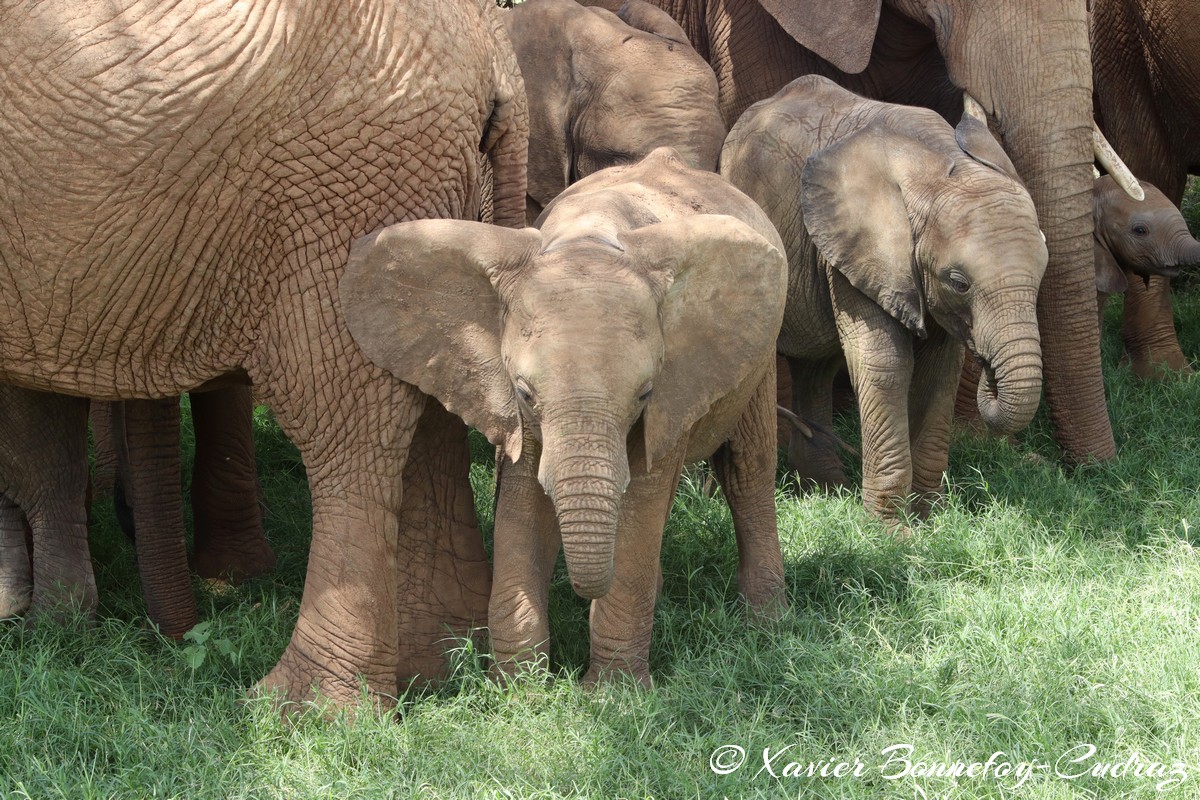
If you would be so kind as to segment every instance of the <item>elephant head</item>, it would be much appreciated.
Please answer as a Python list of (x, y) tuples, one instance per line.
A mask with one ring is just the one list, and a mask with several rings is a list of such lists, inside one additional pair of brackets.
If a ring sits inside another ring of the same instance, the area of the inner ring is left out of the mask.
[(1095, 243), (1097, 290), (1106, 293), (1122, 292), (1128, 287), (1122, 270), (1129, 270), (1147, 279), (1154, 275), (1177, 276), (1181, 269), (1200, 265), (1200, 243), (1192, 237), (1180, 210), (1153, 184), (1141, 182), (1146, 197), (1141, 203), (1128, 197), (1109, 175), (1095, 179), (1094, 198)]
[[(397, 224), (356, 242), (340, 286), (347, 322), (356, 342), (374, 362), (425, 391), (504, 448), (514, 462), (521, 458), (525, 430), (540, 444), (538, 479), (555, 506), (572, 584), (583, 597), (596, 598), (609, 591), (621, 499), (631, 476), (630, 450), (645, 452), (633, 465), (645, 470), (685, 440), (694, 423), (753, 370), (753, 354), (772, 351), (782, 309), (786, 265), (779, 251), (741, 221), (722, 215), (695, 215), (624, 230), (578, 218), (545, 239), (538, 229), (508, 230), (476, 223), (427, 220)], [(640, 419), (642, 437), (629, 437)]]
[(952, 141), (944, 121), (931, 111), (909, 109), (907, 129), (880, 119), (808, 157), (802, 173), (801, 200), (805, 226), (825, 260), (917, 337), (927, 336), (927, 318), (966, 344), (981, 363), (983, 374), (976, 397), (981, 415), (993, 429), (1011, 434), (1025, 426), (1035, 413), (1040, 397), (1042, 364), (1035, 302), (1048, 258), (1032, 202), (1003, 151), (982, 124), (968, 117), (961, 122)]
[(680, 28), (667, 13), (640, 0), (631, 0), (620, 9), (620, 16), (599, 8), (585, 8), (571, 0), (529, 0), (503, 15), (528, 88), (531, 122), (527, 220), (531, 220), (570, 183), (606, 167), (637, 161), (657, 147), (672, 146), (692, 167), (714, 171), (726, 131), (717, 104), (717, 81), (711, 69), (692, 48)]

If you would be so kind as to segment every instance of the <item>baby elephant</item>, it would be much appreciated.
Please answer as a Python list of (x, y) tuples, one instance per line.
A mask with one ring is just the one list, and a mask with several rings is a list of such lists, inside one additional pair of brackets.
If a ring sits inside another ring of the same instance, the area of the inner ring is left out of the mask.
[[(909, 494), (916, 493), (915, 513), (927, 514), (947, 465), (954, 396), (965, 344), (983, 365), (977, 401), (983, 419), (1000, 432), (1015, 432), (1029, 423), (1040, 401), (1041, 361), (1035, 302), (1048, 257), (1032, 202), (1004, 152), (982, 122), (966, 116), (955, 130), (933, 111), (866, 100), (819, 76), (806, 76), (747, 110), (730, 132), (721, 157), (721, 173), (762, 205), (786, 242), (789, 264), (789, 294), (778, 349), (790, 361), (794, 411), (827, 429), (832, 423), (831, 388), (834, 375), (845, 362), (858, 400), (863, 436), (863, 502), (868, 510), (893, 523), (908, 507)], [(793, 434), (788, 458), (801, 477), (824, 485), (845, 483), (842, 466), (831, 449)]]
[(1125, 271), (1132, 272), (1145, 280), (1154, 275), (1174, 277), (1184, 268), (1200, 266), (1200, 243), (1192, 237), (1180, 210), (1159, 190), (1151, 184), (1141, 181), (1146, 197), (1141, 203), (1131, 198), (1108, 176), (1101, 176), (1094, 183), (1094, 245), (1099, 317), (1103, 328), (1104, 307), (1110, 294), (1124, 292), (1128, 286)]
[(711, 456), (733, 513), (740, 554), (739, 589), (752, 608), (775, 613), (785, 602), (774, 502), (774, 352), (784, 304), (787, 270), (780, 239), (759, 207), (715, 174), (689, 168), (672, 149), (663, 147), (636, 164), (603, 170), (573, 185), (546, 208), (535, 229), (515, 231), (475, 223), (431, 220), (397, 224), (356, 242), (340, 290), (350, 332), (371, 360), (433, 396), (504, 448), (495, 530), (495, 572), (488, 618), (495, 656), (502, 670), (547, 651), (547, 589), (561, 542), (575, 592), (592, 600), (590, 681), (612, 672), (627, 673), (649, 686), (648, 658), (663, 528), (683, 464)]
[(718, 87), (714, 72), (689, 43), (682, 29), (666, 12), (641, 0), (627, 0), (616, 14), (604, 9), (584, 7), (572, 0), (527, 0), (502, 16), (516, 54), (529, 99), (530, 126), (527, 217), (531, 224), (547, 203), (574, 181), (607, 167), (636, 162), (659, 146), (673, 146), (690, 166), (715, 171), (726, 131), (717, 102)]

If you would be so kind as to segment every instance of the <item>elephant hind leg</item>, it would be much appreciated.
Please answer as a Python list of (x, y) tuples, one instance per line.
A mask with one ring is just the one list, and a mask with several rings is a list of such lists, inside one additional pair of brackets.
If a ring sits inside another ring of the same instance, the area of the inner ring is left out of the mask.
[(809, 438), (799, 430), (789, 425), (788, 463), (802, 487), (813, 486), (826, 491), (849, 485), (836, 445), (830, 434), (833, 428), (833, 393), (834, 381), (842, 366), (840, 357), (817, 362), (807, 362), (789, 358), (787, 361), (791, 377), (793, 412), (802, 419), (815, 423), (813, 438)]

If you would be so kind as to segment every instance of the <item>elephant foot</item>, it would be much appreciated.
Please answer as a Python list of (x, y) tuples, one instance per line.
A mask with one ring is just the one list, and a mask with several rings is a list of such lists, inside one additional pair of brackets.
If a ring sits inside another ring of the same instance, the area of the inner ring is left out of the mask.
[(395, 707), (396, 701), (395, 683), (377, 677), (374, 681), (361, 674), (353, 674), (346, 670), (336, 670), (326, 664), (321, 655), (300, 653), (294, 644), (295, 637), (275, 667), (249, 690), (248, 696), (252, 698), (267, 698), (285, 719), (315, 707), (320, 715), (328, 720), (338, 714), (357, 714), (366, 706), (382, 712)]
[(746, 606), (751, 618), (759, 622), (775, 622), (781, 620), (790, 609), (786, 596), (786, 587), (782, 576), (771, 574), (739, 576), (739, 595)]
[(9, 619), (23, 616), (30, 609), (32, 598), (32, 585), (27, 575), (23, 581), (20, 577), (10, 576), (2, 576), (0, 580), (0, 619)]
[(606, 684), (630, 684), (646, 690), (654, 690), (654, 683), (647, 665), (643, 664), (635, 666), (621, 659), (614, 659), (602, 665), (597, 665), (594, 661), (581, 681), (581, 685), (587, 688), (592, 688)]
[(1191, 375), (1194, 371), (1186, 357), (1180, 352), (1176, 351), (1168, 354), (1167, 358), (1155, 359), (1146, 354), (1131, 355), (1127, 353), (1120, 360), (1121, 366), (1128, 366), (1137, 377), (1144, 380), (1156, 380), (1163, 381)]
[[(236, 538), (238, 543), (236, 548), (214, 544), (197, 544), (189, 560), (191, 569), (205, 580), (237, 584), (246, 580), (271, 574), (276, 566), (276, 555), (260, 529), (250, 534), (236, 537), (222, 536), (220, 541), (227, 541), (231, 538)], [(209, 536), (204, 539), (214, 539)]]
[(47, 589), (34, 588), (26, 612), (26, 619), (31, 624), (39, 624), (46, 620), (58, 625), (65, 625), (81, 617), (90, 622), (95, 621), (98, 605), (98, 594), (93, 580), (86, 580), (76, 583), (56, 582), (53, 586)]

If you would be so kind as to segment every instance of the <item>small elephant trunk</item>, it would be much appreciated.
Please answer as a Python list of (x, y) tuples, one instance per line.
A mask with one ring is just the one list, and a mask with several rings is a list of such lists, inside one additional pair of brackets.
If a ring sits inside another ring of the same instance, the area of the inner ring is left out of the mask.
[(569, 577), (576, 594), (593, 600), (607, 594), (612, 584), (617, 531), (623, 494), (629, 483), (629, 472), (625, 436), (611, 426), (580, 419), (571, 432), (561, 436), (553, 434), (543, 425), (543, 443), (539, 479), (554, 505), (557, 515)]
[(980, 348), (981, 373), (977, 394), (977, 404), (981, 416), (991, 429), (1002, 435), (1015, 434), (1028, 425), (1039, 407), (1042, 385), (1042, 361), (1038, 328), (1034, 321), (1017, 326), (1010, 325), (1003, 328), (1005, 342), (997, 349)]

